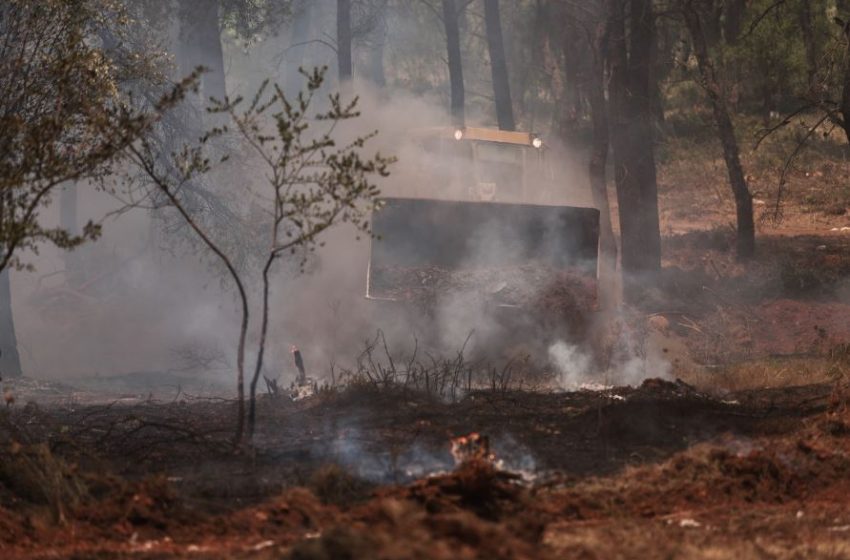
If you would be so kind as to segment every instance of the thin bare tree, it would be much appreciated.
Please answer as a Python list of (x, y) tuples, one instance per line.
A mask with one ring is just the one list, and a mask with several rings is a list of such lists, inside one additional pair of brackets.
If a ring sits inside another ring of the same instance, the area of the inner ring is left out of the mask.
[(727, 95), (721, 78), (709, 52), (700, 13), (694, 0), (681, 0), (680, 6), (691, 40), (694, 54), (697, 60), (700, 77), (700, 82), (710, 101), (719, 139), (723, 149), (724, 158), (735, 202), (737, 223), (736, 250), (739, 259), (750, 259), (755, 253), (755, 231), (752, 194), (749, 189), (740, 159), (740, 151), (727, 103)]
[[(357, 100), (343, 105), (338, 94), (330, 96), (330, 110), (314, 115), (309, 114), (311, 104), (324, 81), (325, 69), (317, 69), (308, 74), (306, 90), (293, 99), (286, 96), (281, 86), (264, 83), (247, 105), (242, 98), (217, 103), (213, 111), (226, 115), (230, 124), (215, 129), (203, 138), (199, 145), (187, 146), (176, 156), (172, 168), (181, 171), (176, 175), (162, 163), (163, 159), (152, 144), (144, 142), (132, 147), (133, 160), (155, 190), (160, 193), (223, 264), (236, 286), (241, 312), (236, 365), (238, 403), (235, 441), (242, 444), (245, 434), (245, 350), (251, 313), (246, 276), (234, 266), (234, 259), (197, 220), (182, 199), (182, 191), (197, 177), (213, 169), (211, 161), (204, 153), (208, 139), (232, 131), (247, 144), (266, 170), (266, 194), (256, 200), (268, 210), (268, 237), (261, 250), (264, 255), (261, 282), (260, 328), (256, 362), (250, 384), (247, 432), (249, 441), (253, 435), (256, 423), (256, 389), (263, 367), (270, 316), (269, 303), (273, 265), (284, 256), (303, 259), (321, 243), (321, 234), (337, 224), (350, 223), (360, 232), (368, 232), (368, 215), (377, 203), (378, 189), (371, 181), (373, 176), (386, 176), (393, 160), (377, 154), (371, 158), (361, 157), (361, 151), (373, 134), (358, 137), (343, 145), (338, 145), (334, 136), (340, 123), (358, 117)], [(316, 124), (326, 127), (316, 135), (309, 129)]]

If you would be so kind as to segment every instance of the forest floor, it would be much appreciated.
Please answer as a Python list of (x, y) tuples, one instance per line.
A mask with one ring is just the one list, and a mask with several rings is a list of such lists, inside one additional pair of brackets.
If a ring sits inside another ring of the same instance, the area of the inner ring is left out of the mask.
[[(760, 214), (757, 258), (745, 264), (735, 260), (730, 222), (734, 210), (717, 153), (689, 159), (668, 146), (659, 174), (664, 269), (660, 282), (631, 312), (644, 321), (648, 335), (672, 365), (672, 374), (631, 387), (603, 387), (566, 391), (523, 391), (500, 383), (447, 400), (396, 385), (362, 382), (324, 390), (298, 402), (265, 396), (258, 401), (258, 427), (252, 446), (232, 447), (234, 401), (175, 390), (168, 398), (139, 389), (112, 393), (30, 380), (4, 383), (14, 401), (0, 412), (0, 557), (7, 558), (443, 558), (850, 558), (850, 228), (850, 180), (843, 165), (805, 160), (790, 178), (781, 221), (769, 219), (775, 177), (744, 155)], [(452, 442), (472, 432), (488, 437), (489, 449), (456, 458)]]
[[(194, 557), (199, 558), (530, 558), (703, 557), (840, 558), (850, 554), (850, 511), (845, 500), (850, 487), (850, 394), (833, 385), (737, 391), (718, 396), (679, 382), (648, 380), (639, 387), (556, 393), (479, 390), (452, 404), (400, 389), (364, 386), (322, 393), (302, 401), (263, 399), (259, 413), (262, 421), (251, 452), (230, 447), (234, 403), (181, 396), (176, 401), (93, 406), (72, 403), (16, 407), (2, 416), (0, 435), (7, 450), (0, 473), (0, 547), (4, 558)], [(450, 441), (474, 431), (490, 436), (490, 450), (456, 464)]]

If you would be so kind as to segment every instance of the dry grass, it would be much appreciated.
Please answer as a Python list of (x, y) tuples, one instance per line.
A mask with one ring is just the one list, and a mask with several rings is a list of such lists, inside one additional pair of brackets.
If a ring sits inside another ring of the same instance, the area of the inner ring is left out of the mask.
[[(643, 520), (624, 519), (614, 523), (577, 524), (573, 523), (553, 524), (548, 527), (544, 537), (546, 544), (564, 557), (587, 558), (684, 558), (706, 560), (716, 560), (732, 558), (772, 558), (776, 559), (821, 558), (847, 558), (850, 554), (850, 544), (845, 533), (828, 530), (833, 520), (828, 517), (841, 513), (840, 507), (836, 504), (829, 510), (812, 512), (806, 511), (801, 519), (797, 517), (796, 510), (788, 507), (771, 507), (758, 509), (743, 517), (717, 510), (684, 512), (662, 519)], [(771, 537), (767, 538), (763, 532), (766, 527), (771, 527)]]
[(797, 357), (769, 358), (745, 361), (719, 367), (699, 367), (681, 375), (683, 380), (703, 390), (717, 393), (768, 388), (778, 388), (830, 383), (847, 378), (850, 373), (850, 366), (843, 360), (839, 360), (829, 356), (801, 356)]

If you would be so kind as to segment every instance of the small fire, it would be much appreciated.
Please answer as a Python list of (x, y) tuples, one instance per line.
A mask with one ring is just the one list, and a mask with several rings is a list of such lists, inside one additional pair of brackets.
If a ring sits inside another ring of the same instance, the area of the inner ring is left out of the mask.
[(496, 459), (495, 454), (491, 452), (489, 438), (485, 435), (474, 432), (467, 435), (454, 438), (451, 441), (451, 452), (456, 465), (472, 461), (482, 461), (494, 463)]

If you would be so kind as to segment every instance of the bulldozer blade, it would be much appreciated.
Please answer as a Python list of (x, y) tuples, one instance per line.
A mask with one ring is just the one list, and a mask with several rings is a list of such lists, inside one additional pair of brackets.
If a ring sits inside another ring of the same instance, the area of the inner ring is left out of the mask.
[(596, 208), (422, 199), (384, 198), (372, 218), (373, 240), (371, 246), (367, 298), (384, 299), (381, 288), (373, 280), (375, 270), (390, 268), (421, 268), (434, 267), (446, 270), (466, 270), (520, 266), (530, 263), (537, 263), (556, 269), (566, 269), (596, 278), (599, 237), (599, 212)]

